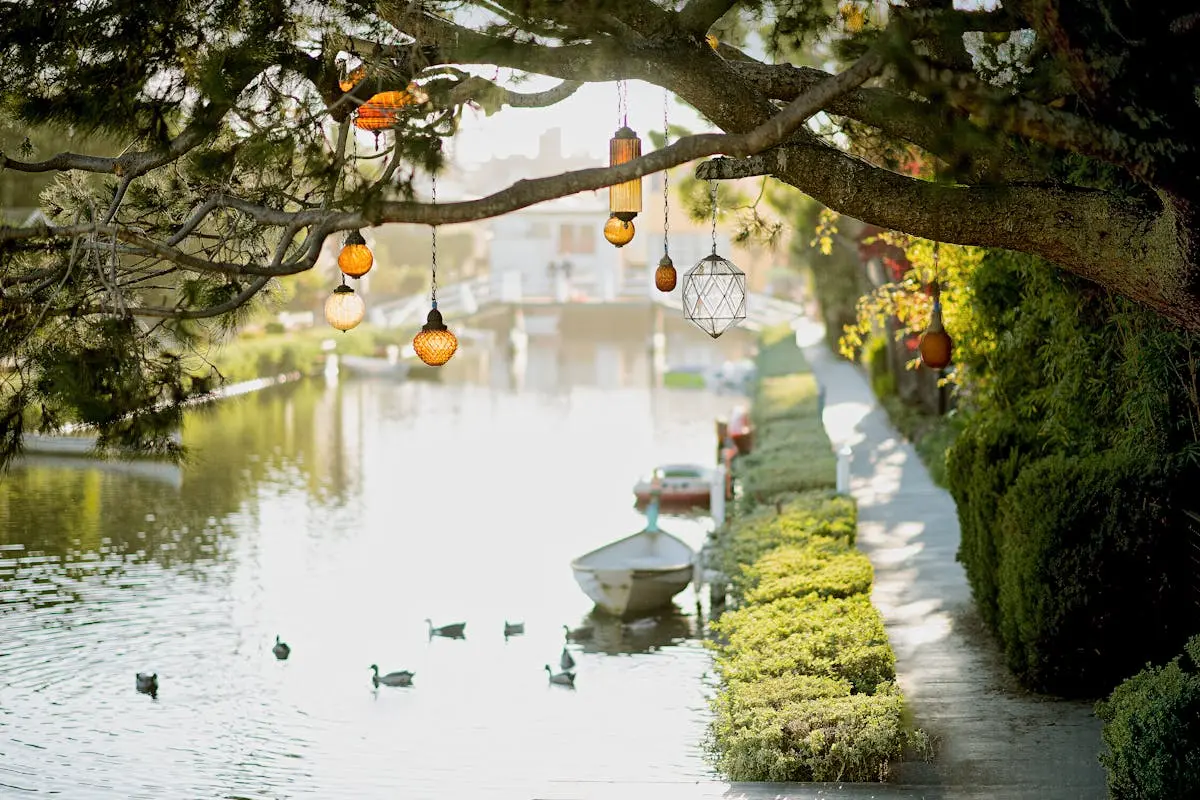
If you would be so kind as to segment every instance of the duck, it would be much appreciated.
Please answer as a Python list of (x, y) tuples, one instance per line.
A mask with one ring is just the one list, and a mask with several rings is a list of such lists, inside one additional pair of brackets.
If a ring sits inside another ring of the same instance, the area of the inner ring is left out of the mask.
[(286, 643), (281, 641), (279, 634), (275, 638), (275, 643), (272, 649), (274, 656), (279, 660), (287, 660), (290, 655), (290, 646)]
[(564, 645), (560, 658), (560, 666), (564, 671), (568, 671), (575, 667), (576, 663), (568, 649)]
[(543, 667), (549, 676), (549, 682), (552, 684), (568, 686), (574, 689), (575, 673), (567, 671), (558, 673), (554, 673), (551, 667), (548, 664)]
[(512, 636), (523, 635), (525, 632), (525, 627), (524, 622), (511, 623), (505, 620), (504, 627), (504, 635), (506, 639)]
[(414, 672), (406, 670), (391, 672), (381, 676), (377, 665), (373, 664), (369, 667), (373, 672), (372, 681), (375, 687), (382, 685), (407, 687), (412, 685), (412, 680), (415, 674)]
[(156, 699), (158, 684), (157, 673), (149, 674), (141, 673), (137, 673), (136, 678), (136, 687), (138, 692), (147, 694)]
[(569, 626), (564, 624), (563, 627), (566, 640), (583, 641), (592, 639), (594, 635), (594, 626), (583, 626), (573, 630)]
[(426, 617), (425, 621), (429, 628), (429, 636), (431, 640), (435, 636), (460, 639), (465, 637), (465, 622), (456, 623), (435, 627), (430, 619)]

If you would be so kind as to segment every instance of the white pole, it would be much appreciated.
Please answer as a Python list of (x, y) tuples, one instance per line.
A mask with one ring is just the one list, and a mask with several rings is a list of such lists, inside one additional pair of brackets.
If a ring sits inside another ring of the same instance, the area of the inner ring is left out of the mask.
[(725, 523), (725, 492), (726, 470), (725, 465), (718, 465), (713, 469), (710, 490), (710, 512), (717, 528)]
[(848, 445), (844, 445), (837, 453), (836, 482), (836, 491), (840, 494), (848, 494), (850, 489), (850, 470), (852, 459), (852, 448)]

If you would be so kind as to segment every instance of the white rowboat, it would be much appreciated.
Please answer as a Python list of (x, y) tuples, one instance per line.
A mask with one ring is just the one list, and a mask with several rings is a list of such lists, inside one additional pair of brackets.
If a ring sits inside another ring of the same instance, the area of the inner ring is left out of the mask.
[(581, 588), (602, 611), (618, 616), (641, 613), (669, 605), (672, 599), (692, 582), (695, 553), (686, 543), (669, 533), (652, 527), (599, 548), (575, 559), (571, 564), (576, 580)]

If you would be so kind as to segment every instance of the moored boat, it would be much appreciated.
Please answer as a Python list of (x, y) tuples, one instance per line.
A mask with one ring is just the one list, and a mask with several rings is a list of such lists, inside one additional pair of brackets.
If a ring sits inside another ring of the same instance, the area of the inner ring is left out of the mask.
[(653, 518), (647, 529), (601, 547), (575, 559), (571, 565), (578, 584), (599, 609), (616, 616), (636, 614), (668, 606), (673, 598), (687, 587), (693, 579), (695, 552), (682, 540), (658, 528)]
[(411, 365), (406, 362), (389, 358), (349, 355), (340, 355), (339, 360), (339, 366), (350, 373), (363, 376), (402, 379), (408, 377)]
[(649, 504), (655, 491), (659, 491), (661, 505), (677, 508), (708, 507), (711, 499), (712, 472), (705, 467), (693, 464), (670, 464), (657, 467), (651, 474), (639, 480), (633, 488), (637, 506), (641, 507)]
[(744, 404), (735, 407), (729, 419), (727, 431), (729, 437), (737, 448), (739, 456), (749, 454), (753, 448), (754, 432), (748, 409)]

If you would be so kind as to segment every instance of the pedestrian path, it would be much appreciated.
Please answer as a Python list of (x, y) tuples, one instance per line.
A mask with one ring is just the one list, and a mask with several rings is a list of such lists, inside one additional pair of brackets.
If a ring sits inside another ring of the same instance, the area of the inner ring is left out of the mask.
[(1089, 703), (1053, 700), (1023, 692), (1010, 678), (996, 646), (974, 611), (965, 574), (955, 557), (960, 538), (955, 506), (950, 494), (934, 484), (912, 446), (895, 431), (858, 367), (835, 357), (825, 345), (823, 327), (803, 318), (796, 323), (797, 339), (825, 393), (823, 422), (836, 451), (848, 444), (853, 450), (850, 487), (859, 507), (859, 546), (871, 558), (876, 575), (872, 599), (883, 615), (897, 657), (898, 680), (917, 724), (934, 738), (936, 755), (930, 763), (908, 762), (899, 766), (894, 782), (984, 791), (986, 796), (1100, 800), (1106, 796), (1104, 771), (1096, 758), (1101, 747), (1100, 726)]

